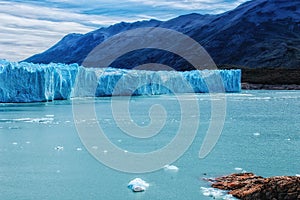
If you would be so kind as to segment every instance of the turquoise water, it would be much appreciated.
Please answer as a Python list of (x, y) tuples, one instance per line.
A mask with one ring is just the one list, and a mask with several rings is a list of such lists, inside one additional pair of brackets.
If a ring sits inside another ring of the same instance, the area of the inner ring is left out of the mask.
[[(202, 187), (208, 187), (207, 183), (201, 179), (242, 171), (250, 171), (263, 176), (288, 175), (300, 174), (300, 91), (244, 91), (237, 94), (226, 94), (227, 100), (227, 106), (226, 119), (221, 136), (216, 146), (205, 159), (198, 159), (198, 153), (209, 124), (211, 104), (211, 97), (207, 94), (199, 94), (195, 96), (199, 99), (200, 116), (190, 116), (190, 120), (200, 120), (200, 126), (195, 140), (182, 157), (172, 164), (179, 168), (179, 172), (168, 172), (163, 169), (155, 172), (142, 174), (132, 174), (120, 172), (107, 167), (96, 160), (85, 148), (79, 138), (74, 124), (71, 101), (59, 101), (44, 103), (20, 104), (0, 104), (0, 199), (58, 199), (62, 200), (75, 199), (212, 199), (203, 195)], [(174, 96), (155, 96), (151, 97), (132, 97), (130, 104), (130, 111), (133, 121), (140, 125), (146, 125), (150, 122), (148, 111), (153, 104), (161, 104), (169, 114), (166, 120), (165, 126), (159, 135), (146, 140), (134, 139), (123, 133), (116, 125), (112, 116), (110, 105), (111, 98), (100, 98), (96, 100), (95, 108), (97, 113), (98, 122), (109, 139), (120, 148), (136, 152), (147, 152), (156, 150), (166, 145), (175, 135), (180, 123), (180, 109), (178, 101)], [(138, 176), (149, 183), (150, 187), (144, 193), (133, 193), (127, 187), (128, 182)], [(87, 106), (93, 102), (87, 98), (78, 106)], [(185, 94), (183, 99), (189, 100), (189, 95)], [(64, 147), (60, 151), (54, 148), (59, 146)], [(125, 100), (120, 96), (119, 101)]]

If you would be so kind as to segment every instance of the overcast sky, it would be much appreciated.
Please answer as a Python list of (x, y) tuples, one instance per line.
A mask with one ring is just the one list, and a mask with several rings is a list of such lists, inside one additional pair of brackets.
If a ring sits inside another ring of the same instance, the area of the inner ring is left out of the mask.
[(216, 14), (231, 10), (247, 0), (104, 0), (24, 0), (0, 0), (0, 59), (7, 59), (13, 61), (19, 61), (37, 53), (44, 51), (60, 40), (63, 36), (69, 33), (85, 33), (96, 29), (100, 27), (111, 25), (122, 21), (129, 22), (152, 19), (165, 20), (181, 15), (195, 12), (202, 14)]

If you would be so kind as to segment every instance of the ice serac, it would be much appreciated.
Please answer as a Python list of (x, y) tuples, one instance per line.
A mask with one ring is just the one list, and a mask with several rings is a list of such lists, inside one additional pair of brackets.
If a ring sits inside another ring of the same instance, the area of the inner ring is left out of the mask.
[(70, 98), (72, 88), (73, 88), (79, 66), (77, 64), (71, 65), (58, 64), (54, 64), (42, 65), (22, 62), (22, 63), (9, 62), (1, 59), (0, 64), (0, 102), (38, 102), (56, 100), (61, 100)]
[[(184, 93), (229, 92), (240, 92), (241, 88), (241, 70), (198, 70), (182, 72), (172, 71), (157, 71), (131, 70), (108, 68), (97, 69), (89, 68), (85, 68), (76, 64), (39, 64), (25, 63), (27, 62), (18, 63), (0, 60), (0, 102), (37, 102), (69, 99), (73, 97), (95, 96), (99, 97), (103, 96), (122, 95), (154, 95), (176, 93)], [(213, 84), (218, 77), (221, 80), (222, 88), (217, 88), (221, 85)], [(210, 81), (210, 87), (207, 86)]]

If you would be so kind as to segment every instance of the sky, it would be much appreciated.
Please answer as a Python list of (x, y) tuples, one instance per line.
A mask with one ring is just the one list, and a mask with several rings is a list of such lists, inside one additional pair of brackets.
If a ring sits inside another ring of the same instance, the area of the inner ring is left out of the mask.
[(120, 22), (130, 22), (153, 19), (162, 20), (167, 20), (185, 14), (193, 13), (208, 14), (219, 14), (235, 8), (248, 0), (104, 0), (9, 0), (0, 0), (0, 59), (6, 59), (12, 61), (20, 61), (34, 54), (43, 52), (55, 44), (64, 36), (69, 33), (85, 33)]

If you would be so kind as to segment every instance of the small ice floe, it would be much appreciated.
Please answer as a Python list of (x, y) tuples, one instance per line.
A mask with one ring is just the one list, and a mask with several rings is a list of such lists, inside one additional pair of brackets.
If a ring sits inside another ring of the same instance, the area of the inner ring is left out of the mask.
[(16, 142), (11, 143), (14, 145), (18, 145), (18, 143)]
[(260, 136), (260, 133), (256, 132), (257, 133), (253, 133), (254, 136)]
[(300, 174), (296, 174), (297, 177), (300, 177)]
[(30, 141), (26, 141), (26, 144), (30, 144), (31, 142)]
[(104, 150), (103, 153), (106, 154), (109, 152), (106, 150)]
[(54, 117), (54, 115), (52, 114), (49, 114), (45, 115), (45, 117)]
[(164, 168), (165, 171), (172, 172), (178, 172), (179, 170), (179, 168), (177, 166), (173, 165), (165, 165)]
[(117, 141), (120, 143), (123, 141), (120, 139)]
[(98, 146), (92, 146), (92, 149), (97, 150), (98, 148)]
[(127, 187), (133, 191), (134, 192), (142, 192), (146, 190), (149, 186), (149, 184), (140, 178), (136, 178), (134, 179), (129, 182)]
[(233, 169), (237, 170), (235, 171), (243, 171), (243, 168), (237, 167)]
[(110, 119), (105, 119), (102, 121), (109, 122), (112, 120)]
[(7, 128), (13, 130), (16, 129), (20, 129), (20, 127), (16, 126), (12, 126), (14, 127), (9, 127)]
[(64, 147), (62, 146), (56, 146), (54, 149), (58, 151), (63, 151), (64, 149)]
[(82, 148), (79, 147), (75, 149), (78, 151), (82, 151)]
[(214, 199), (227, 200), (234, 200), (235, 198), (231, 195), (228, 194), (224, 191), (218, 189), (212, 188), (201, 187), (200, 189), (201, 189), (204, 196), (211, 197)]

